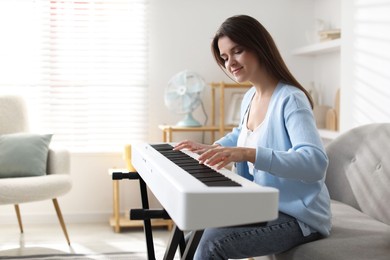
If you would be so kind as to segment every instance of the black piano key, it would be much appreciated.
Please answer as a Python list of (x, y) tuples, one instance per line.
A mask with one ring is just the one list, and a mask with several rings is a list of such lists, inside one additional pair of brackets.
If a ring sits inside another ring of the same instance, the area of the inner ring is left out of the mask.
[(229, 179), (229, 181), (223, 181), (209, 182), (205, 182), (204, 184), (210, 187), (230, 187), (241, 186), (240, 184), (233, 181)]
[(151, 146), (158, 151), (168, 150), (172, 150), (174, 148), (171, 145), (167, 144), (155, 144), (151, 145)]
[(216, 171), (210, 168), (208, 169), (193, 169), (186, 171), (189, 172), (190, 174), (203, 173), (214, 173), (221, 174)]
[(171, 150), (160, 150), (159, 152), (162, 154), (185, 154), (181, 151), (180, 151), (169, 149)]
[(195, 159), (191, 157), (190, 158), (181, 156), (170, 155), (168, 156), (164, 156), (167, 158), (172, 161), (188, 161), (193, 163), (197, 163), (198, 161)]
[(167, 158), (171, 158), (175, 160), (180, 160), (178, 161), (183, 160), (192, 161), (194, 164), (194, 162), (198, 162), (197, 160), (191, 157), (177, 156), (167, 156)]
[(190, 166), (185, 166), (181, 167), (182, 169), (187, 170), (200, 170), (204, 169), (209, 170), (209, 167), (206, 166), (202, 164), (198, 164), (197, 162), (197, 164), (189, 165)]
[(162, 156), (163, 154), (166, 158), (173, 159), (183, 159), (192, 160), (197, 161), (191, 157), (189, 158), (184, 156), (187, 154), (164, 154), (163, 152)]
[(194, 168), (194, 166), (193, 165), (185, 164), (180, 164), (180, 163), (176, 165), (183, 169), (187, 172), (191, 174), (193, 173), (204, 172), (209, 172), (209, 169), (202, 168), (204, 169), (198, 168)]
[(204, 164), (199, 164), (199, 162), (195, 159), (181, 151), (175, 151), (170, 144), (155, 144), (150, 146), (159, 152), (165, 157), (187, 172), (200, 181), (209, 187), (228, 187), (241, 186), (240, 184), (232, 180), (227, 177)]
[[(214, 169), (209, 169), (203, 168), (205, 169), (190, 169), (185, 171), (194, 176), (201, 176), (202, 174), (217, 175), (222, 175), (218, 172), (213, 170)], [(182, 169), (184, 169), (183, 167)]]
[(198, 161), (194, 159), (185, 158), (181, 158), (180, 156), (180, 158), (172, 157), (165, 157), (168, 158), (170, 160), (175, 162), (176, 163), (190, 163), (194, 164), (195, 162), (195, 164), (199, 162)]
[(200, 179), (202, 178), (213, 177), (217, 177), (222, 175), (216, 172), (204, 172), (202, 173), (198, 173), (190, 174), (196, 178)]
[(160, 153), (163, 155), (168, 158), (186, 158), (184, 153), (179, 153), (175, 152), (173, 153)]
[(160, 150), (159, 152), (163, 154), (186, 154), (184, 153), (183, 152), (178, 150), (173, 150), (171, 147), (168, 151), (168, 149)]
[(171, 162), (173, 162), (177, 165), (188, 166), (192, 166), (198, 164), (198, 162), (194, 162), (182, 160), (178, 160), (174, 161)]
[(218, 182), (229, 181), (230, 179), (226, 177), (218, 176), (213, 176), (215, 177), (208, 176), (210, 177), (206, 177), (198, 178), (198, 179), (205, 183), (210, 182)]

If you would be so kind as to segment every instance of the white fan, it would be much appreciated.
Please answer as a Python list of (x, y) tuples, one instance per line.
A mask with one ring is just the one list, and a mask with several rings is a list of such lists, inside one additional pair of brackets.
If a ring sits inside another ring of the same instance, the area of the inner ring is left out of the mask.
[(171, 78), (165, 91), (164, 101), (169, 110), (179, 114), (185, 114), (185, 116), (182, 120), (177, 123), (178, 126), (202, 126), (199, 122), (193, 118), (192, 113), (202, 102), (201, 95), (206, 85), (205, 81), (199, 75), (191, 71), (185, 70), (178, 73)]

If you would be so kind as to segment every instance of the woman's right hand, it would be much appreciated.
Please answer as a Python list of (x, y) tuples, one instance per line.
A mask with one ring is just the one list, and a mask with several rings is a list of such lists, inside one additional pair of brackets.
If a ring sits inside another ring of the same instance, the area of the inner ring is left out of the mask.
[(216, 144), (210, 145), (199, 143), (192, 141), (188, 140), (184, 140), (176, 144), (173, 150), (179, 150), (186, 149), (192, 152), (199, 154), (199, 155), (213, 148), (220, 146), (221, 145)]

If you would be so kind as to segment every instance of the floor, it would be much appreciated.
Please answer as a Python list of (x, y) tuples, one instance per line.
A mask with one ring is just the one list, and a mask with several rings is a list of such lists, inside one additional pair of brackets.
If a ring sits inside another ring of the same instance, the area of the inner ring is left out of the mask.
[[(56, 255), (73, 254), (88, 255), (87, 259), (108, 260), (126, 259), (137, 260), (147, 260), (147, 252), (144, 233), (142, 228), (130, 228), (122, 229), (120, 233), (115, 233), (112, 227), (107, 223), (77, 224), (67, 224), (68, 232), (72, 246), (68, 246), (64, 235), (59, 224), (24, 224), (24, 233), (20, 234), (18, 225), (5, 225), (0, 223), (0, 259), (15, 259), (16, 256), (26, 260), (30, 258), (23, 256), (46, 255)], [(156, 259), (163, 259), (167, 243), (170, 237), (170, 232), (165, 228), (160, 228), (154, 227), (153, 232), (154, 246)], [(109, 253), (119, 253), (121, 252), (126, 253), (131, 252), (131, 256), (121, 258), (117, 256), (113, 256)], [(267, 260), (271, 258), (257, 257), (252, 260)], [(179, 253), (177, 252), (174, 259), (180, 259)], [(48, 259), (66, 259), (61, 257), (47, 258)], [(110, 255), (102, 257), (103, 253)]]
[[(131, 252), (135, 253), (137, 259), (147, 259), (147, 254), (146, 245), (142, 228), (131, 228), (125, 229), (120, 233), (115, 233), (111, 227), (106, 223), (95, 224), (67, 224), (68, 232), (72, 246), (68, 246), (65, 238), (59, 225), (51, 224), (45, 225), (25, 224), (24, 229), (24, 233), (20, 234), (19, 229), (17, 225), (0, 225), (0, 259), (7, 259), (7, 257), (43, 254), (60, 254), (64, 253), (83, 254), (94, 254), (120, 252)], [(155, 252), (156, 250), (156, 259), (162, 259), (169, 238), (170, 232), (163, 228), (154, 228), (153, 233)]]

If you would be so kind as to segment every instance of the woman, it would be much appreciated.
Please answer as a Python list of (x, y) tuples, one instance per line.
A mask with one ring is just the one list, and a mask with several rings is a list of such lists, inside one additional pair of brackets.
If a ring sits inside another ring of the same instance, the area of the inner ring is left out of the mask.
[(217, 259), (242, 258), (280, 253), (298, 245), (319, 239), (329, 234), (331, 226), (330, 198), (324, 182), (328, 160), (318, 133), (312, 111), (312, 102), (309, 94), (292, 75), (285, 64), (271, 36), (263, 26), (252, 17), (241, 15), (228, 18), (220, 27), (212, 42), (212, 51), (219, 66), (229, 74), (238, 82), (250, 82), (254, 85), (244, 96), (241, 106), (241, 121), (238, 127), (212, 145), (207, 145), (189, 141), (182, 141), (175, 146), (174, 150), (187, 149), (200, 154), (198, 162), (221, 168), (232, 162), (235, 163), (237, 173), (261, 185), (276, 187), (279, 191), (279, 215), (277, 219), (268, 222), (265, 226), (261, 224), (236, 227), (216, 228), (206, 229), (195, 254), (195, 259)]

